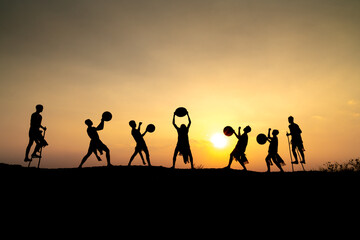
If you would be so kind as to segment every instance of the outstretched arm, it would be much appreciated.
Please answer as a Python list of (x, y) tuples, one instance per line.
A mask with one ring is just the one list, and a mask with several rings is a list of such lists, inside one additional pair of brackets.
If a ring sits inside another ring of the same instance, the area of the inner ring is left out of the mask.
[(147, 132), (147, 129), (142, 135), (143, 138)]

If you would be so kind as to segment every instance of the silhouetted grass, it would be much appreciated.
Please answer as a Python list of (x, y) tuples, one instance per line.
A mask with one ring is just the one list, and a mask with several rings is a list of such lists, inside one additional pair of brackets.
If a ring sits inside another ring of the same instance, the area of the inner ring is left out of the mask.
[(330, 172), (359, 172), (360, 170), (360, 158), (355, 158), (357, 159), (351, 159), (345, 162), (340, 162), (342, 163), (337, 162), (331, 163), (333, 162), (328, 162), (324, 164), (324, 166), (320, 168), (321, 171)]

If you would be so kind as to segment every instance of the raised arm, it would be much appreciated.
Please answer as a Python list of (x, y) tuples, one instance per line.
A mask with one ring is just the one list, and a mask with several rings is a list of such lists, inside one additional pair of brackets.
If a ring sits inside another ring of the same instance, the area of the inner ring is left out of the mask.
[(142, 123), (143, 122), (139, 122), (138, 129), (136, 130), (140, 131), (140, 130)]
[(234, 129), (234, 134), (239, 140), (240, 135), (241, 137), (241, 131), (240, 133), (241, 128), (239, 125), (238, 129), (238, 133), (237, 135)]
[(268, 137), (267, 141), (271, 142), (272, 140), (270, 133), (271, 132), (271, 128), (269, 128), (268, 131)]
[(104, 127), (104, 121), (102, 118), (100, 124), (96, 127), (96, 131), (97, 129), (98, 131), (103, 129)]
[(172, 123), (175, 128), (178, 129), (178, 128), (175, 122), (175, 114), (174, 112), (173, 119)]
[(188, 123), (187, 127), (188, 129), (191, 125), (191, 120), (188, 113), (187, 112), (188, 119)]

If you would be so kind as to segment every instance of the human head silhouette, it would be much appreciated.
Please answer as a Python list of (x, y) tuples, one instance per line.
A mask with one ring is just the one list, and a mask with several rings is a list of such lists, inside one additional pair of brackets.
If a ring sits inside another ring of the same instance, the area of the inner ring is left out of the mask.
[(277, 136), (279, 133), (279, 131), (275, 129), (274, 129), (272, 133), (274, 135), (272, 136)]
[(186, 129), (186, 125), (184, 124), (183, 123), (180, 127), (181, 130), (185, 130)]
[(129, 123), (130, 127), (135, 128), (136, 126), (136, 122), (133, 120), (132, 119)]
[(90, 119), (86, 119), (88, 120), (85, 120), (85, 124), (89, 127), (90, 127), (94, 124), (93, 123)]
[(37, 105), (36, 106), (36, 112), (40, 113), (41, 112), (43, 111), (43, 105), (39, 104)]
[(251, 127), (250, 126), (246, 126), (244, 129), (244, 133), (248, 133), (251, 132)]
[(294, 123), (294, 118), (291, 116), (288, 117), (288, 122), (290, 123)]

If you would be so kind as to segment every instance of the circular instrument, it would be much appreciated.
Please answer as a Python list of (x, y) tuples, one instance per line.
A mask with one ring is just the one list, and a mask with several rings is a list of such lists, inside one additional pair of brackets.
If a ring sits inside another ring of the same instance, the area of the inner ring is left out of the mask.
[(149, 124), (148, 126), (147, 124), (146, 131), (151, 133), (155, 131), (155, 126), (153, 124)]
[(102, 119), (105, 121), (110, 121), (112, 119), (112, 115), (109, 111), (105, 111), (102, 115)]
[(174, 113), (176, 116), (181, 117), (185, 116), (188, 112), (186, 108), (182, 107), (180, 107), (176, 109)]
[(265, 134), (258, 134), (256, 139), (258, 143), (262, 145), (266, 143), (268, 139)]
[(226, 126), (223, 130), (223, 131), (226, 136), (230, 136), (234, 133), (234, 129), (230, 126)]

